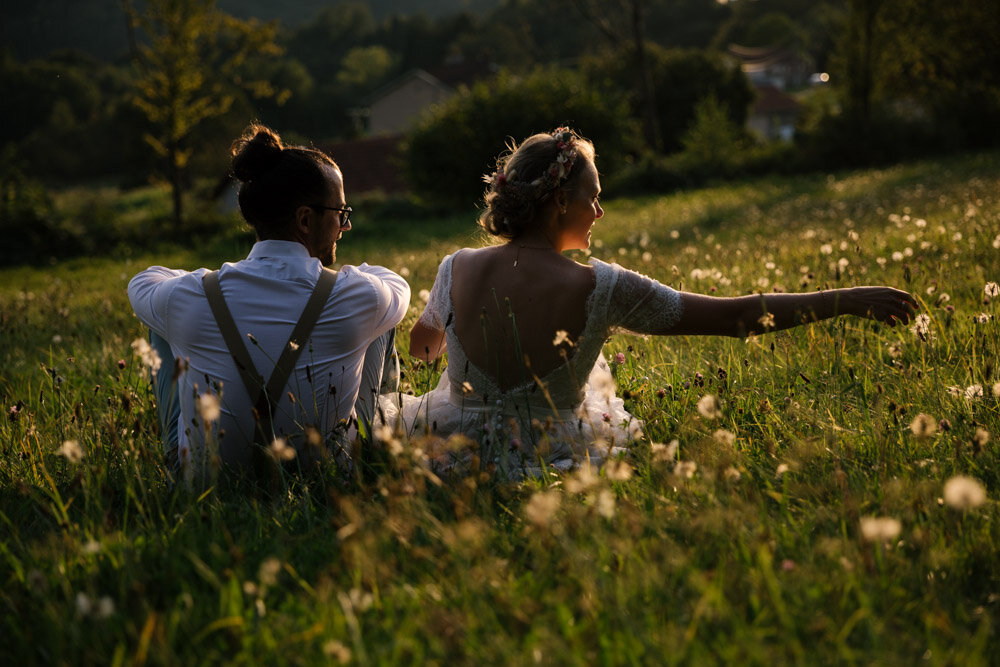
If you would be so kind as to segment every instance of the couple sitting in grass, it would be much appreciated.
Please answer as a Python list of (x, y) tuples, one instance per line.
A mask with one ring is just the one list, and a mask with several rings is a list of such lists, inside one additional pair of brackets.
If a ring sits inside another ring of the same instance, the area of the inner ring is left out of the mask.
[[(724, 298), (680, 292), (630, 270), (594, 259), (584, 266), (563, 255), (563, 251), (589, 248), (592, 227), (604, 214), (593, 144), (567, 128), (530, 137), (499, 160), (496, 172), (486, 178), (485, 208), (478, 223), (501, 242), (484, 248), (463, 249), (443, 258), (427, 305), (410, 333), (410, 354), (430, 363), (448, 351), (448, 364), (437, 387), (421, 397), (392, 391), (397, 380), (391, 334), (405, 313), (410, 291), (402, 279), (379, 266), (341, 267), (332, 289), (323, 286), (341, 233), (350, 227), (341, 174), (333, 161), (316, 150), (283, 147), (272, 131), (255, 126), (234, 148), (234, 174), (241, 180), (240, 209), (259, 237), (248, 258), (217, 271), (182, 272), (153, 267), (135, 277), (128, 288), (133, 305), (161, 352), (177, 360), (174, 377), (161, 369), (155, 382), (168, 452), (177, 451), (177, 461), (197, 463), (215, 446), (223, 463), (240, 469), (252, 461), (256, 444), (270, 449), (271, 458), (295, 455), (300, 462), (331, 453), (347, 459), (358, 434), (387, 429), (414, 437), (464, 435), (474, 444), (473, 453), (512, 476), (535, 472), (543, 465), (564, 469), (582, 460), (605, 459), (641, 435), (641, 424), (626, 411), (601, 350), (615, 331), (657, 335), (746, 335), (783, 329), (844, 314), (873, 318), (889, 324), (908, 321), (917, 304), (909, 294), (889, 287), (858, 287), (797, 294), (761, 294)], [(432, 454), (442, 467), (463, 459), (470, 451), (444, 447)], [(196, 407), (219, 404), (222, 413), (206, 415)], [(267, 158), (249, 167), (254, 150)]]

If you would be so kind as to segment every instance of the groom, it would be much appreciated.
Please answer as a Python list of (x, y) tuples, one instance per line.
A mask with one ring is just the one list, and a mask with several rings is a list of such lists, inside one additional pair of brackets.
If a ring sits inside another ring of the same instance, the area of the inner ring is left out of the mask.
[(337, 273), (323, 267), (334, 263), (337, 242), (351, 227), (351, 207), (346, 205), (342, 173), (334, 161), (316, 149), (283, 145), (276, 132), (254, 124), (233, 145), (233, 174), (240, 180), (239, 203), (242, 215), (255, 230), (257, 240), (246, 259), (224, 264), (218, 271), (186, 271), (153, 266), (138, 274), (129, 282), (128, 295), (137, 317), (151, 329), (151, 341), (163, 362), (153, 378), (168, 462), (176, 471), (191, 465), (193, 470), (210, 470), (219, 463), (238, 472), (253, 468), (259, 478), (263, 462), (297, 460), (300, 466), (331, 453), (348, 465), (348, 444), (359, 434), (369, 434), (378, 395), (399, 382), (393, 331), (407, 311), (411, 290), (402, 278), (386, 268), (366, 265), (342, 267)]

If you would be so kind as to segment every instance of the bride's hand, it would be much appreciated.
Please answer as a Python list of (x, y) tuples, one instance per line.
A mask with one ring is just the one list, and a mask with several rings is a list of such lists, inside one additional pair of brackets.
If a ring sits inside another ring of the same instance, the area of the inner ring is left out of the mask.
[(907, 292), (889, 287), (877, 286), (854, 287), (846, 290), (846, 311), (858, 316), (870, 318), (894, 326), (897, 322), (908, 323), (919, 306), (914, 297)]

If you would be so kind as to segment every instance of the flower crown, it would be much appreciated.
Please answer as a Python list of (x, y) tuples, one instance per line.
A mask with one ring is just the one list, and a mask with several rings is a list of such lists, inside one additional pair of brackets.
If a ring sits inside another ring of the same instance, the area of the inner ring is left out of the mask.
[(519, 190), (529, 189), (540, 198), (562, 185), (568, 177), (576, 161), (578, 153), (573, 141), (577, 138), (573, 131), (566, 127), (559, 127), (551, 135), (557, 142), (558, 153), (555, 160), (536, 178), (529, 183), (515, 181), (516, 170), (506, 174), (499, 170), (490, 175), (484, 176), (484, 181), (489, 184), (491, 189), (495, 191), (508, 188), (513, 188)]

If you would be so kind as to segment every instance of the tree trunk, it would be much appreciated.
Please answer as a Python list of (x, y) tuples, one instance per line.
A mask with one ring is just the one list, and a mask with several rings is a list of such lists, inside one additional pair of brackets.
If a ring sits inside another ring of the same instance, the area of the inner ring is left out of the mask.
[(658, 153), (662, 148), (662, 143), (655, 97), (655, 89), (653, 84), (646, 53), (642, 12), (642, 0), (631, 0), (631, 18), (634, 55), (639, 78), (640, 92), (643, 104), (645, 133), (648, 144)]

